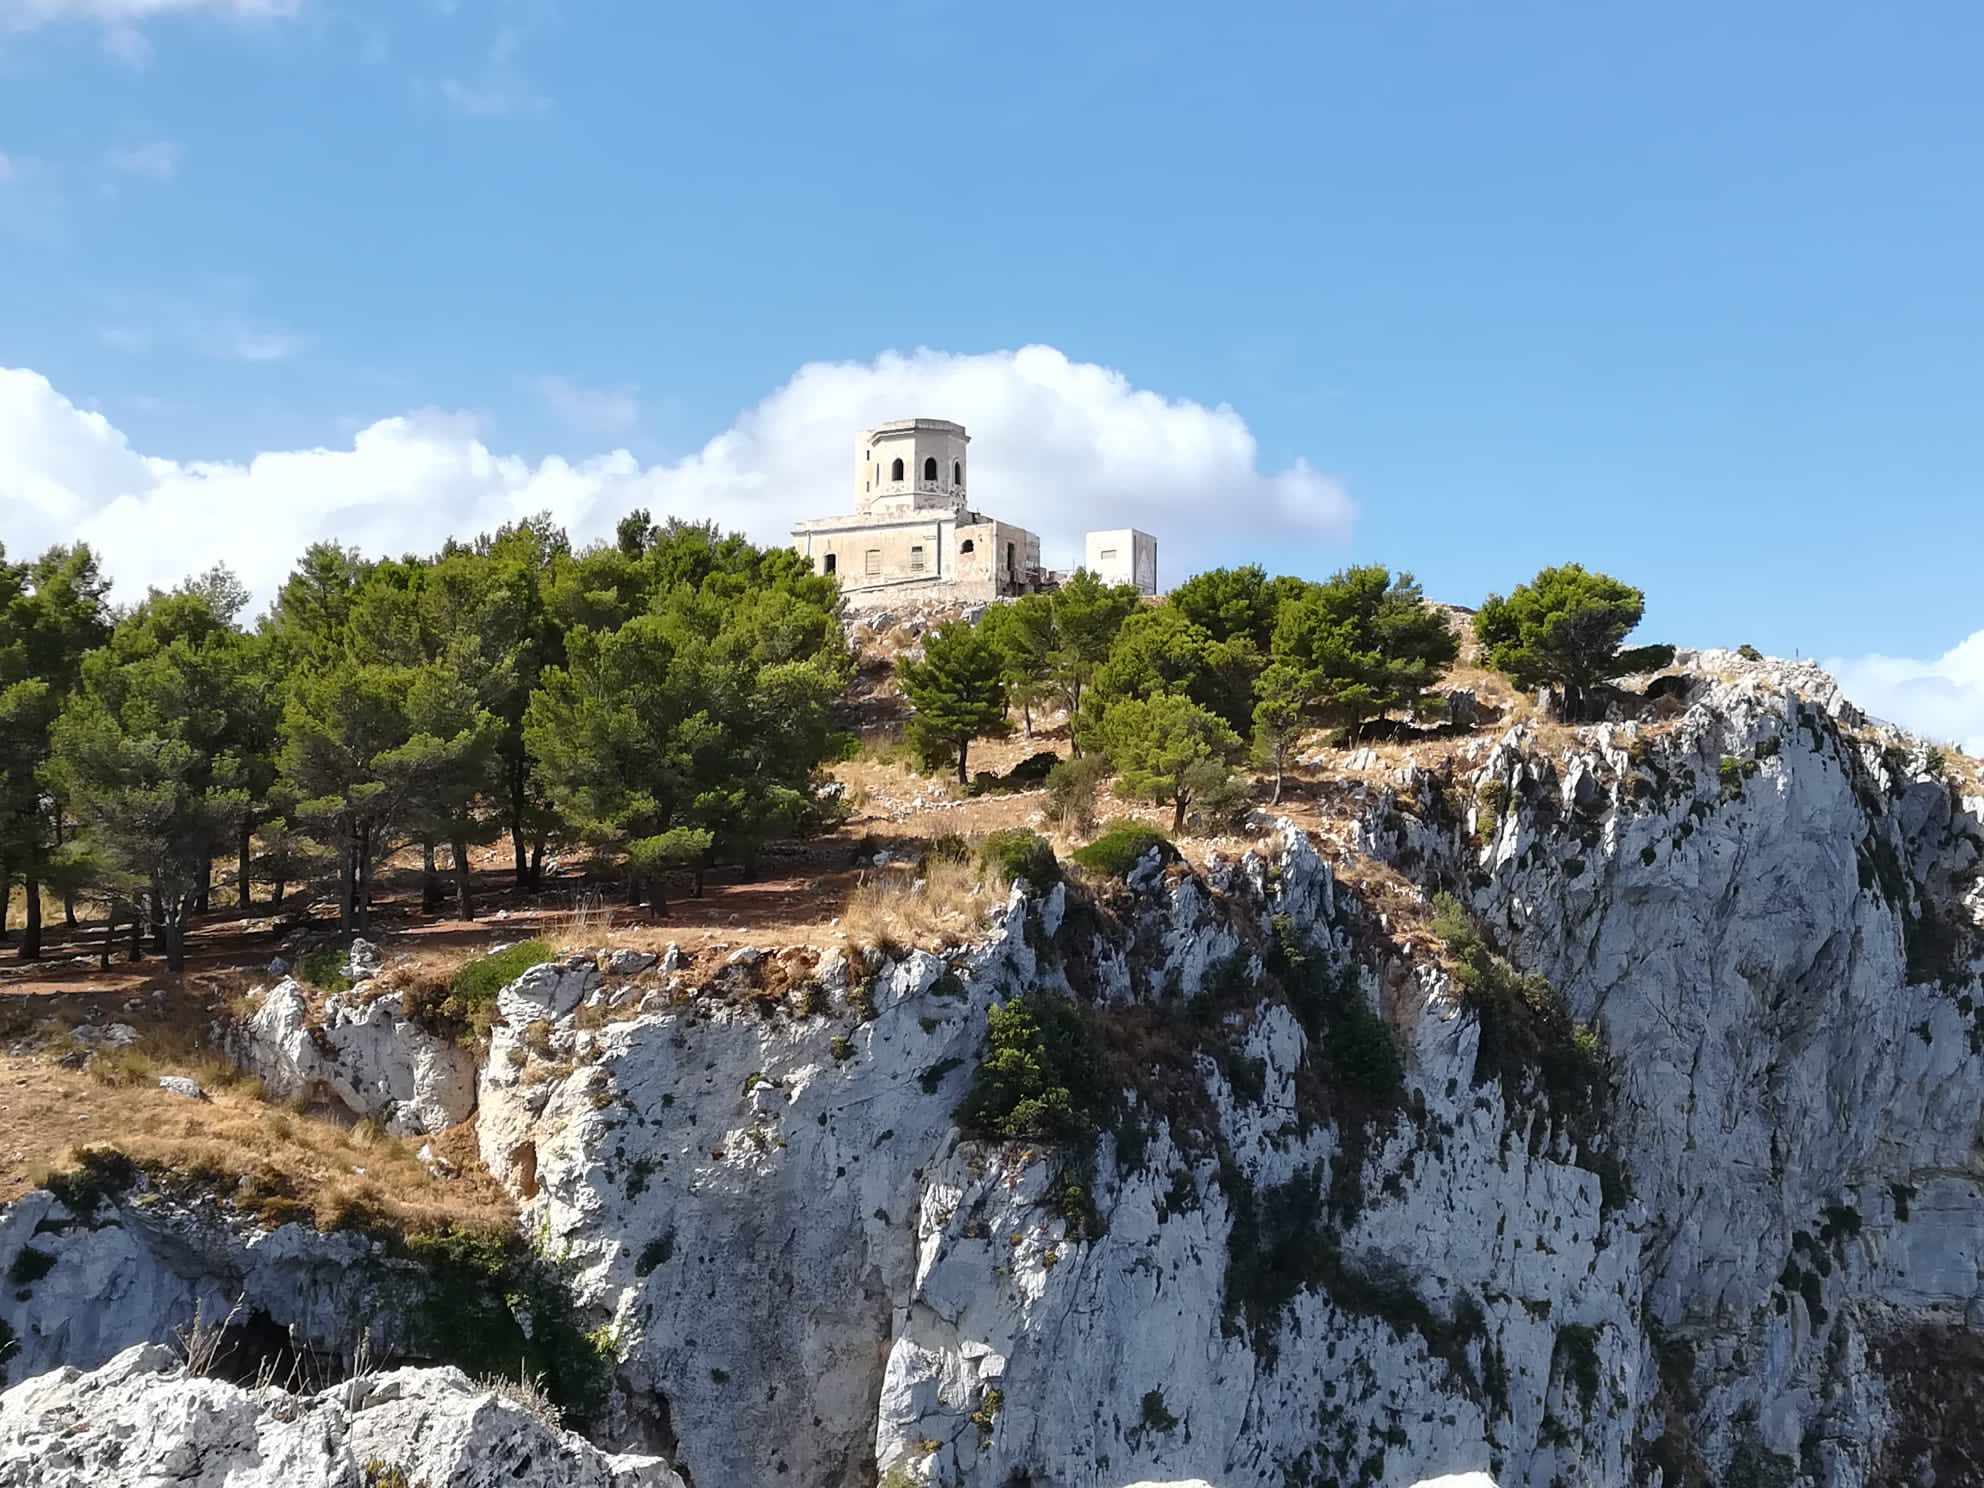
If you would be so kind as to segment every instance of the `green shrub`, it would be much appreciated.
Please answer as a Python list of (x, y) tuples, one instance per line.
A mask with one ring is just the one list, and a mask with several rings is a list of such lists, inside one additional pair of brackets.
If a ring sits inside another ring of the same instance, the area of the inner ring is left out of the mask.
[(1095, 874), (1125, 879), (1152, 849), (1156, 848), (1167, 861), (1176, 857), (1176, 850), (1165, 836), (1152, 827), (1136, 820), (1119, 820), (1108, 825), (1097, 839), (1075, 852), (1073, 856), (1077, 864)]
[(28, 1244), (18, 1252), (9, 1266), (5, 1277), (9, 1284), (19, 1287), (28, 1287), (45, 1276), (55, 1263), (55, 1256)]
[(1553, 1351), (1553, 1363), (1560, 1361), (1563, 1374), (1576, 1389), (1587, 1413), (1594, 1407), (1600, 1383), (1600, 1369), (1596, 1345), (1596, 1330), (1589, 1325), (1567, 1324), (1559, 1331)]
[(347, 991), (353, 984), (347, 970), (348, 962), (346, 949), (336, 946), (328, 946), (302, 954), (297, 961), (296, 972), (298, 979), (327, 993)]
[(955, 833), (944, 833), (932, 839), (923, 850), (921, 862), (925, 867), (934, 862), (965, 863), (971, 861), (973, 855), (971, 846), (962, 835)]
[(583, 1428), (605, 1404), (618, 1351), (610, 1329), (584, 1330), (567, 1265), (536, 1251), (517, 1233), (475, 1231), (453, 1227), (399, 1237), (399, 1245), (424, 1273), (412, 1301), (410, 1317), (416, 1347), (435, 1361), (478, 1372), (499, 1360), (540, 1381), (574, 1427)]
[(530, 940), (468, 961), (458, 968), (443, 994), (437, 995), (438, 990), (411, 989), (403, 995), (408, 1016), (442, 1036), (486, 1040), (494, 1019), (497, 993), (532, 967), (553, 959), (552, 947), (540, 940)]
[(1608, 1152), (1611, 1097), (1609, 1060), (1597, 1029), (1576, 1022), (1560, 994), (1542, 977), (1521, 972), (1491, 946), (1467, 910), (1451, 894), (1435, 896), (1433, 928), (1455, 960), (1454, 977), (1480, 1029), (1474, 1080), (1477, 1085), (1496, 1078), (1512, 1109), (1530, 1088), (1539, 1089), (1582, 1147), (1580, 1164), (1599, 1175), (1607, 1208), (1624, 1200), (1626, 1179), (1615, 1155)]
[(1041, 893), (1051, 887), (1060, 877), (1059, 865), (1052, 848), (1040, 835), (1024, 828), (1012, 828), (994, 832), (987, 836), (980, 848), (981, 859), (990, 870), (1010, 881), (1022, 881)]
[(1043, 992), (1030, 992), (988, 1012), (986, 1045), (971, 1087), (957, 1113), (957, 1124), (969, 1135), (984, 1139), (1075, 1140), (1090, 1134), (1105, 1103), (1097, 1083), (1097, 1063), (1087, 1025), (1078, 1009), (1067, 999)]
[(1741, 798), (1744, 780), (1756, 776), (1760, 767), (1754, 760), (1746, 760), (1733, 756), (1723, 756), (1719, 762), (1718, 773), (1723, 799), (1728, 800)]
[(1049, 819), (1059, 830), (1072, 836), (1084, 836), (1093, 831), (1097, 821), (1097, 806), (1100, 789), (1109, 772), (1107, 760), (1099, 755), (1091, 754), (1057, 763), (1046, 777), (1048, 796), (1046, 809)]
[(1745, 643), (1736, 648), (1737, 653), (1742, 659), (1752, 662), (1760, 662), (1764, 660), (1763, 654), (1753, 645)]

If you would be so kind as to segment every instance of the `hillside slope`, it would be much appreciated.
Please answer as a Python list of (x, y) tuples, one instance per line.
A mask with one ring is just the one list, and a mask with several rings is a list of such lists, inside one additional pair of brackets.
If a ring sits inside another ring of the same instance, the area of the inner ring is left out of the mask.
[[(1815, 670), (1709, 653), (1687, 658), (1665, 720), (1568, 729), (1549, 725), (1365, 757), (1329, 806), (1196, 868), (1151, 854), (1126, 877), (1018, 886), (986, 926), (940, 946), (764, 947), (683, 973), (582, 955), (539, 966), (504, 991), (475, 1096), (481, 1150), (618, 1362), (594, 1435), (609, 1446), (661, 1454), (691, 1484), (1265, 1484), (1392, 1483), (1485, 1469), (1501, 1484), (1870, 1484), (1972, 1481), (1984, 1300), (1984, 1062), (1975, 938), (1984, 801), (1928, 752), (1858, 718)], [(277, 1327), (327, 1331), (351, 1292), (299, 1258), (290, 1291), (233, 1230), (201, 1256), (141, 1192), (87, 1216), (35, 1195), (0, 1220), (0, 1265), (35, 1245), (46, 1274), (0, 1307), (35, 1364), (92, 1367), (159, 1330), (163, 1305), (119, 1313), (112, 1298), (184, 1296), (156, 1279), (227, 1261)], [(988, 1015), (1023, 998), (1042, 1034), (997, 1030), (1066, 1102), (958, 1116), (986, 1056)], [(275, 1256), (325, 1244), (292, 1224)]]

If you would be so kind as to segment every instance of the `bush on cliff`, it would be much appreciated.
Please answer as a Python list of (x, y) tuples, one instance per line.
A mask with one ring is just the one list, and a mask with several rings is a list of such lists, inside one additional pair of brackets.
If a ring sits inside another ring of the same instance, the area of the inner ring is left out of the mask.
[(970, 1136), (990, 1140), (1030, 1139), (1048, 1141), (1079, 1140), (1093, 1132), (1105, 1102), (1097, 1080), (1097, 1063), (1086, 1024), (1079, 1010), (1067, 999), (1043, 992), (1030, 992), (988, 1012), (986, 1044), (971, 1088), (957, 1112), (958, 1126)]

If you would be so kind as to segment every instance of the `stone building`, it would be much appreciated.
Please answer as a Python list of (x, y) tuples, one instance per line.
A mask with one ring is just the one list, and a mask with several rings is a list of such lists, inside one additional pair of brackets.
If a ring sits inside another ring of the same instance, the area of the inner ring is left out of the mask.
[(792, 530), (794, 548), (812, 559), (817, 572), (836, 574), (849, 601), (859, 604), (928, 597), (986, 600), (1038, 591), (1045, 580), (1037, 534), (972, 509), (967, 498), (969, 436), (962, 425), (944, 420), (919, 418), (890, 422), (865, 431), (858, 437), (852, 513), (801, 521)]
[[(793, 548), (810, 559), (817, 572), (836, 575), (850, 604), (881, 604), (918, 599), (985, 601), (1037, 592), (1067, 578), (1043, 567), (1039, 535), (973, 508), (967, 496), (969, 435), (961, 424), (939, 419), (917, 418), (885, 423), (858, 435), (851, 513), (801, 521), (792, 528)], [(1084, 565), (1110, 583), (1128, 583), (1149, 596), (1157, 593), (1156, 538), (1135, 528), (1086, 534)]]
[(1131, 584), (1143, 595), (1157, 595), (1157, 542), (1154, 536), (1133, 528), (1087, 532), (1085, 542), (1084, 567), (1110, 585)]

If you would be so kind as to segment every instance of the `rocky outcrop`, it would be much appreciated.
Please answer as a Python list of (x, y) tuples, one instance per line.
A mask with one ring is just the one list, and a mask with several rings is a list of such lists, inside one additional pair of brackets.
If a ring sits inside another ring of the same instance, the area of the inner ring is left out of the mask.
[(0, 1484), (10, 1488), (150, 1488), (167, 1482), (186, 1488), (518, 1488), (683, 1488), (682, 1481), (655, 1457), (607, 1454), (454, 1369), (405, 1369), (356, 1378), (314, 1395), (293, 1395), (272, 1386), (253, 1388), (189, 1375), (171, 1349), (138, 1345), (89, 1373), (64, 1368), (0, 1394)]
[[(1285, 828), (1271, 851), (1220, 864), (1204, 879), (1148, 863), (1109, 925), (1058, 888), (1039, 898), (1018, 890), (992, 933), (977, 943), (853, 964), (824, 956), (812, 982), (769, 1014), (757, 998), (702, 999), (584, 1029), (572, 1015), (588, 994), (584, 965), (544, 969), (507, 992), (480, 1099), (486, 1158), (530, 1200), (531, 1217), (580, 1269), (584, 1292), (619, 1320), (627, 1438), (667, 1446), (698, 1481), (860, 1483), (872, 1464), (924, 1481), (1081, 1483), (1200, 1477), (1226, 1484), (1316, 1481), (1361, 1471), (1395, 1481), (1492, 1465), (1524, 1483), (1587, 1464), (1594, 1481), (1620, 1479), (1632, 1454), (1632, 1419), (1612, 1408), (1641, 1370), (1637, 1227), (1541, 1111), (1515, 1109), (1473, 1080), (1478, 1034), (1433, 968), (1361, 972), (1333, 875), (1303, 834)], [(1043, 991), (1081, 999), (1126, 1038), (1192, 1028), (1093, 1147), (966, 1142), (953, 1125), (994, 1005)], [(1306, 1024), (1265, 969), (1286, 932), (1366, 1011), (1392, 1003), (1413, 1038), (1409, 1083), (1352, 1121)]]
[(373, 995), (371, 983), (360, 983), (349, 992), (330, 995), (315, 1009), (309, 990), (290, 977), (252, 995), (253, 1009), (229, 1031), (230, 1045), (239, 1061), (280, 1097), (331, 1103), (355, 1117), (376, 1119), (394, 1134), (429, 1134), (466, 1119), (474, 1110), (476, 1063), (473, 1053), (458, 1043), (436, 1035), (407, 1016), (400, 993)]
[[(574, 1277), (586, 1321), (607, 1320), (618, 1369), (600, 1440), (661, 1455), (698, 1484), (895, 1485), (1399, 1483), (1486, 1472), (1504, 1486), (1722, 1483), (1827, 1488), (1963, 1482), (1984, 1379), (1984, 991), (1976, 952), (1984, 804), (1949, 784), (1931, 753), (1855, 714), (1817, 669), (1700, 652), (1661, 685), (1642, 722), (1512, 728), (1392, 766), (1373, 748), (1340, 786), (1331, 855), (1291, 822), (1198, 872), (1152, 855), (1116, 887), (1016, 891), (969, 943), (875, 949), (748, 949), (708, 967), (571, 957), (534, 968), (505, 990), (473, 1097), (484, 1160), (522, 1201), (527, 1232)], [(1051, 1029), (1069, 1050), (1070, 1117), (1017, 1142), (958, 1128), (995, 1012), (1020, 1000), (1069, 1010)], [(168, 1328), (190, 1291), (133, 1305), (131, 1333), (52, 1336), (62, 1305), (87, 1313), (88, 1257), (140, 1242), (147, 1217), (119, 1210), (95, 1231), (64, 1210), (0, 1220), (0, 1261), (30, 1228), (73, 1245), (36, 1286), (79, 1268), (40, 1320), (10, 1312), (40, 1369)], [(269, 1041), (297, 1072), (368, 1115), (421, 1104), (384, 1049), (330, 1058), (357, 1006), (313, 1020), (284, 992)], [(246, 1251), (227, 1250), (227, 1288), (252, 1273)], [(341, 1305), (309, 1269), (290, 1284)]]
[(1599, 726), (1555, 753), (1518, 729), (1452, 777), (1407, 770), (1368, 814), (1365, 846), (1427, 878), (1451, 877), (1520, 962), (1545, 976), (1615, 1052), (1619, 1144), (1649, 1218), (1644, 1269), (1645, 1331), (1644, 1466), (1679, 1475), (1769, 1469), (1773, 1481), (1847, 1485), (1904, 1480), (1897, 1427), (1923, 1406), (1924, 1381), (1877, 1368), (1895, 1340), (1946, 1359), (1959, 1394), (1983, 1385), (1965, 1337), (1984, 1324), (1984, 1074), (1975, 922), (1984, 807), (1935, 775), (1926, 749), (1861, 719), (1817, 668), (1747, 663), (1730, 652), (1698, 656), (1684, 714), (1664, 727)]
[(362, 1334), (377, 1356), (390, 1357), (408, 1342), (409, 1302), (420, 1295), (422, 1280), (416, 1268), (387, 1254), (379, 1242), (355, 1232), (324, 1234), (304, 1222), (265, 1227), (216, 1203), (187, 1203), (167, 1197), (137, 1178), (114, 1192), (65, 1184), (66, 1203), (47, 1191), (33, 1192), (0, 1212), (0, 1270), (9, 1279), (0, 1306), (0, 1382), (20, 1381), (65, 1365), (91, 1369), (137, 1344), (173, 1340), (197, 1315), (212, 1325), (228, 1319), (247, 1336), (338, 1358), (356, 1352)]

